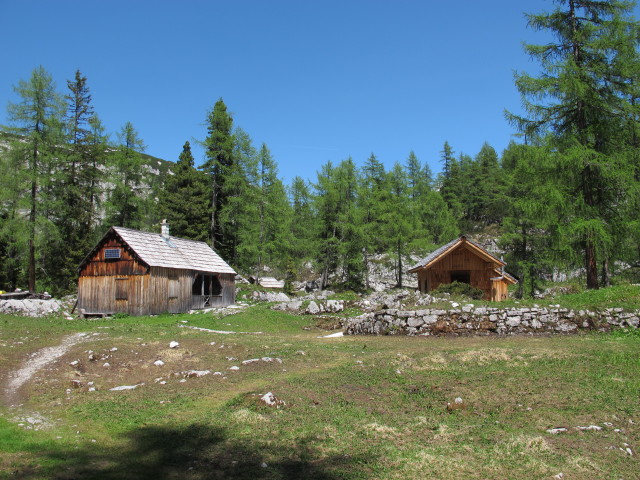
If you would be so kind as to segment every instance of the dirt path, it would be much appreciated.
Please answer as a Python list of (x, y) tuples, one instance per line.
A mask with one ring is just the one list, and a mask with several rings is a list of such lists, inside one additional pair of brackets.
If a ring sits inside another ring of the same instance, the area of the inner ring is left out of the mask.
[(5, 397), (9, 403), (15, 396), (19, 388), (29, 381), (38, 370), (62, 356), (73, 346), (87, 340), (91, 337), (89, 333), (77, 333), (63, 338), (62, 342), (57, 346), (43, 348), (32, 354), (19, 370), (12, 372), (7, 375), (10, 379), (5, 389)]

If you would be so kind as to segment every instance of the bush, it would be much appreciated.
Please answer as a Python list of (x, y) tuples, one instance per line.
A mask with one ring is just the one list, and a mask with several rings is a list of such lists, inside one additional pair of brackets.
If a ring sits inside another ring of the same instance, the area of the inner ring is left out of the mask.
[(436, 289), (431, 292), (435, 297), (439, 294), (446, 294), (463, 296), (468, 297), (475, 300), (480, 300), (484, 297), (484, 292), (477, 288), (470, 286), (472, 285), (455, 281), (448, 284), (442, 284)]

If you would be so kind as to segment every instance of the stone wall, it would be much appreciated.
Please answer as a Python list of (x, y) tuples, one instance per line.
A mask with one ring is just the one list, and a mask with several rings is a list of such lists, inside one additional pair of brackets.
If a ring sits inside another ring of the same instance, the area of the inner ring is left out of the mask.
[(388, 309), (367, 313), (348, 320), (345, 334), (365, 334), (388, 335), (395, 334), (418, 335), (465, 335), (563, 333), (574, 333), (580, 330), (594, 330), (607, 331), (615, 327), (631, 327), (638, 328), (640, 321), (640, 311), (626, 312), (619, 308), (606, 309), (600, 312), (594, 312), (582, 310), (576, 311), (560, 308), (533, 307), (529, 308), (487, 308), (468, 305), (459, 309), (447, 310), (428, 309), (416, 311)]

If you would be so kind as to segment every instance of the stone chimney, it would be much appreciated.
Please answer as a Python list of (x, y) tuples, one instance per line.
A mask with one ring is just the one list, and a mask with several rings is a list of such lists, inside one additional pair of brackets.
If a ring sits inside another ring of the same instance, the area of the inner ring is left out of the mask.
[(166, 221), (166, 219), (163, 219), (161, 226), (161, 235), (163, 239), (169, 240), (170, 235), (169, 230), (169, 225)]

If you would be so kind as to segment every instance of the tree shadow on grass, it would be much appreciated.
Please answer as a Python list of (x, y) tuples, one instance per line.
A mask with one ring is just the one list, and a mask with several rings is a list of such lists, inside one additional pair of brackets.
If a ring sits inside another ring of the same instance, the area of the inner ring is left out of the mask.
[(46, 465), (57, 464), (50, 472), (45, 472), (46, 467), (31, 471), (15, 472), (12, 478), (28, 479), (35, 478), (49, 478), (61, 480), (82, 479), (118, 480), (123, 479), (179, 479), (190, 480), (213, 479), (300, 479), (333, 480), (348, 478), (362, 478), (364, 471), (373, 459), (339, 455), (328, 457), (320, 455), (309, 439), (302, 439), (293, 447), (285, 450), (281, 447), (240, 441), (228, 438), (224, 430), (201, 425), (192, 425), (182, 429), (152, 426), (134, 430), (124, 435), (125, 445), (106, 449), (96, 445), (72, 450), (41, 452), (39, 458), (51, 460)]

